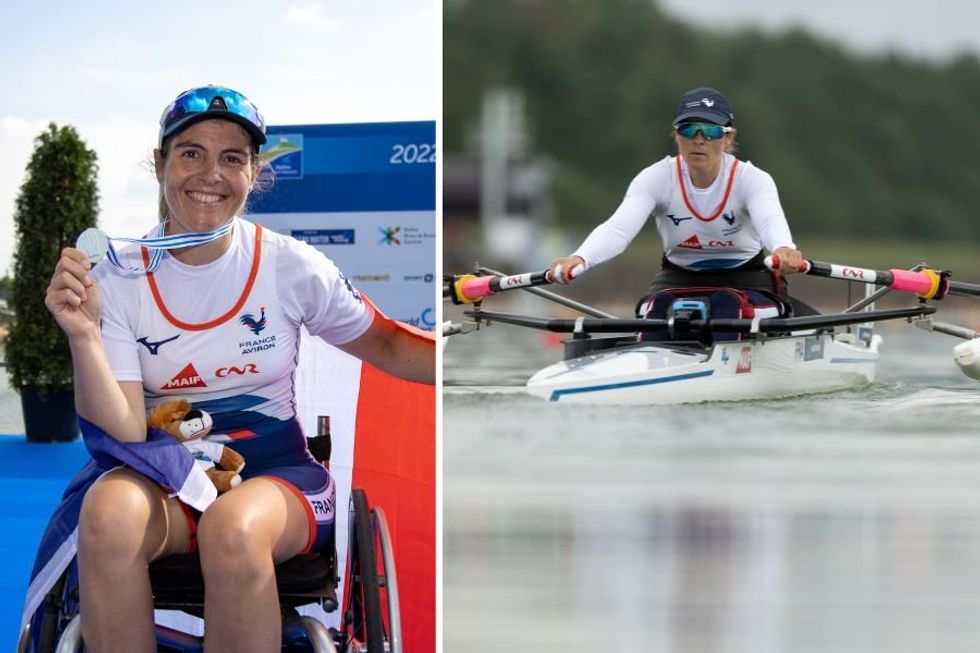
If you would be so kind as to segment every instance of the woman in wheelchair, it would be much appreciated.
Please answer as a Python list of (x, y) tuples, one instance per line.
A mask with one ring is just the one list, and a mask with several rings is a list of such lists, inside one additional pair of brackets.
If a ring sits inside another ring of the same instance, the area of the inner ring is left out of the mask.
[[(155, 651), (154, 616), (147, 564), (164, 556), (199, 549), (205, 585), (205, 646), (208, 651), (279, 651), (281, 631), (274, 565), (322, 544), (333, 528), (334, 486), (328, 471), (311, 457), (295, 415), (293, 382), (300, 328), (393, 375), (416, 382), (435, 383), (434, 343), (430, 337), (384, 317), (324, 256), (304, 243), (266, 230), (239, 217), (260, 174), (259, 147), (266, 141), (264, 120), (249, 100), (232, 89), (211, 86), (183, 92), (164, 110), (154, 162), (160, 189), (160, 222), (153, 235), (179, 238), (164, 244), (148, 242), (119, 251), (92, 268), (89, 256), (74, 247), (64, 249), (45, 298), (47, 307), (67, 335), (73, 355), (77, 412), (84, 422), (124, 444), (147, 441), (146, 409), (171, 397), (186, 397), (213, 416), (215, 435), (246, 458), (242, 484), (219, 496), (202, 514), (192, 510), (151, 479), (129, 467), (103, 474), (86, 492), (78, 518), (78, 553), (82, 637), (87, 651)], [(139, 273), (124, 265), (127, 258), (143, 265)]]

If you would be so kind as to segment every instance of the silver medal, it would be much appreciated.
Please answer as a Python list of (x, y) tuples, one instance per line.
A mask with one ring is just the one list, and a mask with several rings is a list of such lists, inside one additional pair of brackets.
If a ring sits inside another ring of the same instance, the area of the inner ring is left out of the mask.
[(109, 240), (105, 233), (100, 229), (96, 227), (90, 227), (81, 233), (76, 242), (76, 248), (84, 252), (88, 257), (93, 266), (103, 260), (109, 247)]

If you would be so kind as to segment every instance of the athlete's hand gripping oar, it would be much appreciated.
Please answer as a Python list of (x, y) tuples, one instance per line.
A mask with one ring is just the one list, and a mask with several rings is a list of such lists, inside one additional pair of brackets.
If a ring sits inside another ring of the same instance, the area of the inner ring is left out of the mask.
[(488, 296), (507, 290), (552, 284), (553, 280), (550, 270), (545, 271), (504, 276), (478, 276), (471, 274), (453, 276), (448, 284), (444, 287), (443, 296), (451, 299), (454, 304), (465, 304), (477, 302)]
[[(809, 275), (853, 281), (884, 286), (893, 290), (911, 292), (923, 299), (941, 299), (947, 294), (953, 294), (980, 297), (980, 285), (953, 281), (949, 279), (951, 272), (926, 268), (916, 271), (897, 269), (892, 269), (885, 271), (835, 264), (812, 260), (804, 260), (798, 272)], [(774, 255), (765, 259), (766, 266), (770, 269), (778, 268), (778, 257)]]

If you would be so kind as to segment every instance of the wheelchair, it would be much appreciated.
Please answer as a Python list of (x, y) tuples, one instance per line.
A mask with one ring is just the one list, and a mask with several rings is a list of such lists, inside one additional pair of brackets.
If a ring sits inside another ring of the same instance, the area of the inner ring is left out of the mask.
[[(283, 621), (282, 651), (324, 653), (402, 653), (399, 594), (389, 528), (381, 507), (370, 508), (366, 493), (361, 489), (352, 489), (349, 506), (347, 572), (347, 593), (338, 629), (329, 628), (313, 617), (300, 615), (298, 608), (313, 604), (330, 614), (338, 609), (337, 588), (339, 581), (335, 539), (323, 550), (299, 555), (276, 566), (276, 576)], [(77, 581), (74, 567), (70, 566), (43, 600), (41, 616), (26, 626), (20, 637), (17, 653), (76, 653), (82, 650)], [(199, 617), (203, 616), (204, 588), (199, 556), (193, 553), (165, 557), (150, 564), (150, 574), (155, 608), (181, 611)], [(157, 650), (162, 653), (190, 653), (203, 651), (203, 638), (157, 624)]]

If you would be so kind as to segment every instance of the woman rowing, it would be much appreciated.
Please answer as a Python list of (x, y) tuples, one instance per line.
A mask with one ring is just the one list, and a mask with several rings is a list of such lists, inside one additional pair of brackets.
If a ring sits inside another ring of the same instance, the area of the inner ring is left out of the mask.
[[(609, 219), (597, 226), (574, 253), (553, 262), (550, 267), (556, 282), (567, 283), (585, 271), (622, 253), (652, 214), (663, 243), (662, 267), (651, 283), (650, 296), (662, 290), (690, 287), (726, 287), (763, 291), (789, 301), (784, 274), (798, 271), (804, 257), (795, 246), (771, 175), (733, 155), (737, 131), (730, 102), (720, 91), (702, 86), (683, 94), (672, 126), (678, 155), (668, 156), (641, 171), (631, 183), (622, 202)], [(779, 257), (779, 268), (771, 273), (764, 265), (765, 250)], [(796, 312), (809, 312), (803, 304), (794, 301)]]

